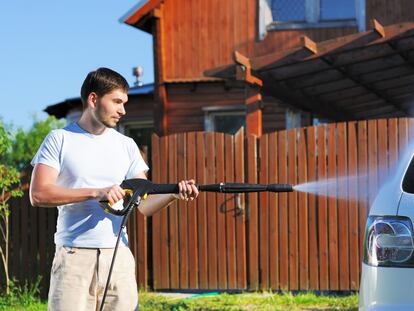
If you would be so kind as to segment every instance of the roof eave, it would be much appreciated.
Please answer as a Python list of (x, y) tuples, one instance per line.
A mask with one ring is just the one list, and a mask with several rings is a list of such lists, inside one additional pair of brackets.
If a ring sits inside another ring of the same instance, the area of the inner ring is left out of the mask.
[(148, 18), (152, 11), (157, 8), (160, 4), (162, 0), (143, 0), (139, 2), (120, 18), (119, 22), (127, 24), (145, 31), (150, 32), (148, 25), (147, 25), (149, 18)]

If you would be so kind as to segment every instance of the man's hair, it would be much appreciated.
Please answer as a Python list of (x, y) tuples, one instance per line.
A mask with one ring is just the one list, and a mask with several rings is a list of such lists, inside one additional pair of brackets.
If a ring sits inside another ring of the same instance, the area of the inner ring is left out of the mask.
[(120, 89), (128, 93), (129, 86), (126, 80), (123, 76), (116, 72), (110, 69), (101, 67), (96, 70), (89, 73), (85, 79), (82, 85), (81, 90), (81, 98), (84, 109), (87, 104), (87, 100), (90, 93), (94, 92), (101, 97), (111, 92), (116, 89)]

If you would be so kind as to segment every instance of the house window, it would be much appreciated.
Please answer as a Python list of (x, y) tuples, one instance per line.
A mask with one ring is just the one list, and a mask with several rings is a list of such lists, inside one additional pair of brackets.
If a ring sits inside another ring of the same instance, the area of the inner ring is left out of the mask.
[(335, 1), (331, 0), (320, 0), (320, 12), (319, 16), (321, 21), (328, 20), (355, 20), (356, 16), (355, 0), (339, 0)]
[[(266, 22), (266, 31), (280, 29), (290, 29), (336, 27), (358, 26), (359, 31), (365, 31), (365, 0), (260, 0), (261, 18)], [(266, 14), (266, 10), (271, 12), (272, 18), (272, 22), (268, 23), (268, 18)]]
[(306, 22), (306, 17), (305, 0), (288, 0), (290, 1), (282, 0), (273, 0), (272, 5), (272, 11), (273, 17), (275, 21), (284, 22)]
[(246, 114), (244, 106), (233, 106), (229, 107), (207, 107), (203, 109), (205, 113), (204, 126), (206, 131), (222, 132), (224, 133), (235, 134), (240, 128), (245, 126), (245, 122)]

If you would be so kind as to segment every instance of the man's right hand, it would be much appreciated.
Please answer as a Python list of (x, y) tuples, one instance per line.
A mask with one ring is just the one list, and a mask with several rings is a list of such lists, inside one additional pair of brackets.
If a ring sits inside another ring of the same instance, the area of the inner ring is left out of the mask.
[(120, 200), (124, 198), (125, 194), (125, 192), (123, 188), (122, 188), (118, 185), (112, 185), (114, 186), (99, 189), (96, 197), (98, 201), (107, 201), (112, 205), (113, 205)]

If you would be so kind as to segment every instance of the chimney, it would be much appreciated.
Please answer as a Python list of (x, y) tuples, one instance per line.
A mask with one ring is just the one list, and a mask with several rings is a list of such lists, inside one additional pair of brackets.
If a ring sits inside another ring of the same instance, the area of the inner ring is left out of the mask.
[(134, 82), (134, 86), (138, 86), (139, 87), (143, 85), (142, 80), (143, 72), (143, 68), (141, 66), (137, 66), (132, 68), (132, 74), (136, 77), (136, 81)]

